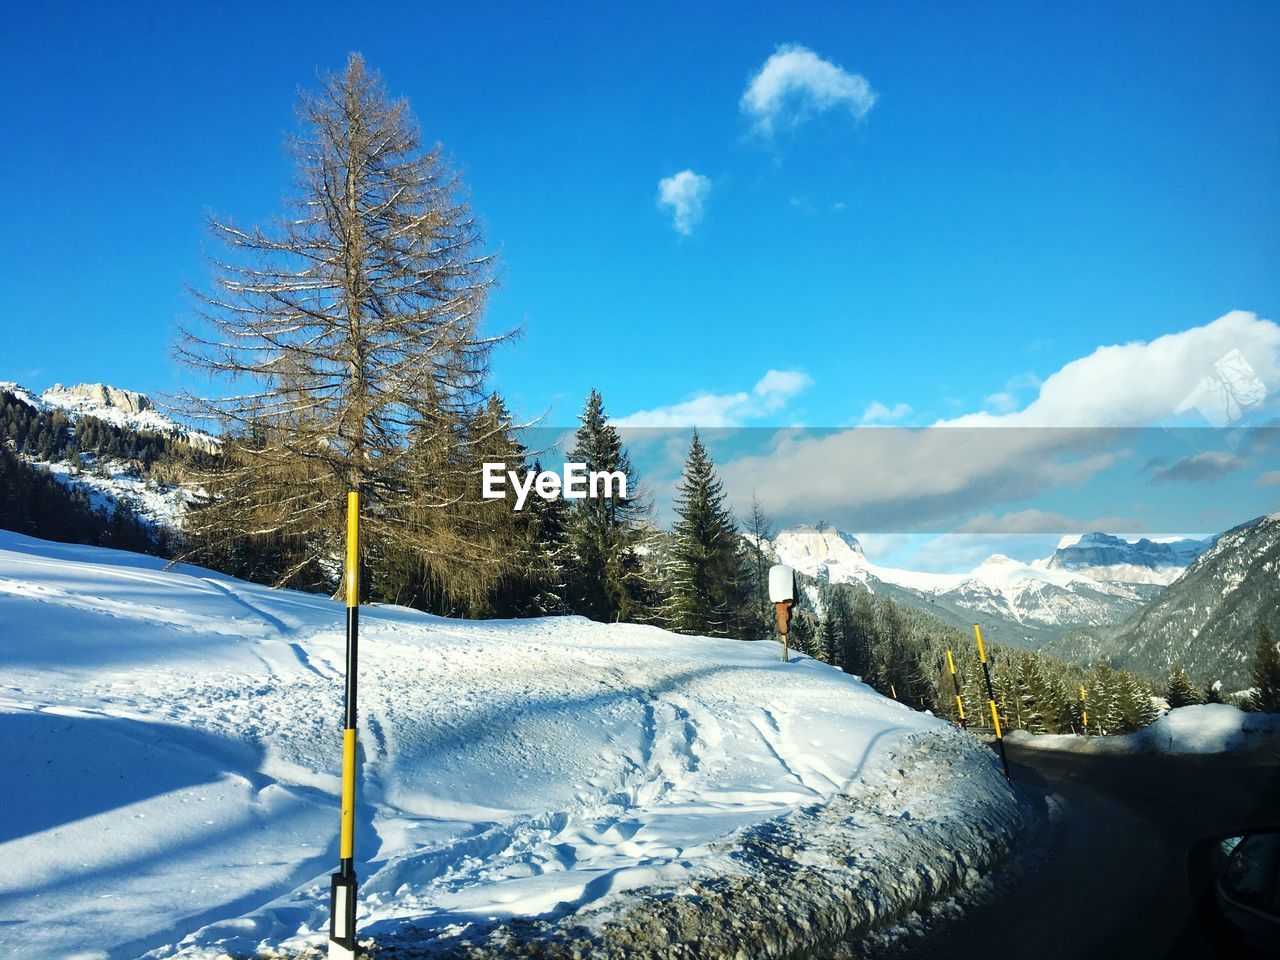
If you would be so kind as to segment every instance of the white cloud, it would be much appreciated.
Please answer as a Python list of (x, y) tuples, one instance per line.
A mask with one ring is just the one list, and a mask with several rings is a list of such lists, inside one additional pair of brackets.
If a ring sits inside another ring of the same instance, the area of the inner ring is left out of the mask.
[(669, 208), (673, 218), (673, 227), (679, 234), (689, 236), (704, 217), (706, 200), (711, 188), (711, 180), (707, 177), (696, 173), (690, 169), (686, 169), (660, 180), (657, 201), (659, 208)]
[(1115, 463), (1122, 454), (1114, 449), (1115, 435), (1093, 431), (934, 429), (921, 430), (852, 428), (830, 433), (781, 432), (769, 452), (739, 457), (721, 464), (720, 474), (737, 505), (745, 501), (745, 493), (754, 489), (766, 511), (778, 519), (826, 517), (844, 528), (871, 531), (938, 530), (972, 511), (1037, 495), (1047, 489), (1081, 483)]
[(703, 393), (676, 404), (633, 413), (613, 420), (615, 426), (671, 428), (695, 426), (706, 429), (737, 426), (744, 422), (778, 411), (792, 398), (810, 386), (813, 382), (808, 375), (800, 371), (771, 369), (749, 390), (726, 394)]
[(847, 71), (800, 45), (789, 44), (778, 47), (749, 82), (740, 102), (741, 110), (752, 119), (755, 131), (769, 137), (778, 125), (794, 126), (815, 114), (838, 108), (848, 110), (855, 119), (862, 119), (876, 102), (877, 96), (863, 76)]
[[(1043, 381), (1026, 407), (1008, 412), (980, 412), (938, 421), (935, 427), (996, 427), (1021, 429), (844, 430), (828, 434), (779, 433), (779, 440), (769, 452), (724, 462), (719, 472), (733, 498), (754, 489), (765, 509), (776, 518), (830, 518), (848, 529), (891, 531), (935, 529), (962, 522), (974, 512), (1017, 502), (1069, 485), (1081, 484), (1129, 455), (1122, 431), (1069, 428), (1154, 427), (1191, 413), (1199, 386), (1223, 357), (1231, 357), (1232, 369), (1248, 364), (1249, 403), (1255, 404), (1260, 391), (1272, 399), (1280, 388), (1280, 325), (1237, 310), (1205, 325), (1143, 342), (1104, 347), (1069, 363)], [(975, 521), (1003, 532), (1058, 529), (1070, 519), (1030, 510), (1007, 517), (986, 517)], [(1193, 467), (1222, 470), (1233, 464), (1204, 459)], [(1031, 379), (1017, 377), (1006, 387), (1030, 389)]]
[(898, 403), (890, 407), (878, 401), (874, 401), (866, 408), (859, 422), (865, 425), (879, 423), (890, 423), (901, 419), (912, 412), (912, 407), (905, 403)]
[(1280, 325), (1244, 311), (1233, 311), (1206, 325), (1154, 339), (1101, 347), (1087, 356), (1069, 363), (1041, 383), (1036, 397), (1023, 410), (982, 412), (939, 422), (946, 426), (1114, 427), (1151, 427), (1191, 411), (1201, 399), (1205, 378), (1217, 376), (1224, 357), (1249, 366), (1250, 409), (1262, 404), (1260, 394), (1272, 397), (1280, 386)]

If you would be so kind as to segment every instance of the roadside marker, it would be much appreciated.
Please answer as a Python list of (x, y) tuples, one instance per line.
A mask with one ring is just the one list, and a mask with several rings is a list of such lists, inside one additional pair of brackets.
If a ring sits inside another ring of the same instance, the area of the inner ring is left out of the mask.
[(967, 725), (961, 691), (954, 662), (952, 651), (948, 648), (946, 653), (948, 666), (953, 683), (956, 704), (958, 715), (959, 725), (962, 729), (966, 729)]
[(892, 697), (896, 700), (899, 698), (896, 692), (896, 687), (891, 683), (890, 685)]
[(777, 627), (782, 640), (782, 662), (789, 662), (789, 625), (796, 599), (795, 573), (792, 567), (782, 564), (775, 564), (770, 568), (768, 582), (770, 598), (774, 604)]
[(356, 953), (356, 905), (357, 879), (354, 868), (354, 824), (356, 781), (357, 670), (359, 603), (359, 493), (350, 491), (347, 502), (347, 545), (345, 579), (345, 593), (347, 612), (345, 711), (343, 738), (340, 838), (340, 871), (331, 875), (331, 911), (329, 953), (330, 960), (354, 960)]
[(1003, 736), (995, 700), (989, 665), (983, 643), (979, 625), (975, 623), (974, 628), (979, 658), (983, 668), (984, 675), (990, 710), (1001, 757), (1005, 777), (1008, 782), (1012, 783)]
[(1082, 709), (1082, 723), (1084, 728), (1084, 732), (1087, 736), (1088, 730), (1087, 696), (1085, 687), (1082, 683), (1080, 686), (1080, 693)]

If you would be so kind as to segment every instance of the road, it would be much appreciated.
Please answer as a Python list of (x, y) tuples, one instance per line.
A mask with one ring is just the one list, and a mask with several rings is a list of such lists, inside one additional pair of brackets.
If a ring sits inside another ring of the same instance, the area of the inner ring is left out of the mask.
[(1246, 761), (1236, 757), (1099, 756), (1033, 749), (1010, 743), (1009, 755), (1014, 781), (1042, 805), (1052, 796), (1062, 813), (1028, 844), (1029, 865), (1009, 867), (1010, 878), (993, 877), (994, 894), (984, 903), (967, 906), (958, 918), (931, 921), (924, 931), (880, 955), (898, 960), (940, 956), (978, 956), (1048, 960), (1104, 960), (1111, 957), (1170, 958), (1240, 958), (1232, 948), (1217, 946), (1194, 912), (1187, 855), (1198, 839), (1247, 826), (1280, 825), (1280, 761)]

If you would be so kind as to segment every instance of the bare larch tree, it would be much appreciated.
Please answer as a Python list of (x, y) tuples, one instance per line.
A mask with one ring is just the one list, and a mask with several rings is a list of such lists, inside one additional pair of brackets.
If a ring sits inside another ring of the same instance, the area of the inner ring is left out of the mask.
[(431, 564), (502, 565), (497, 555), (471, 554), (455, 534), (434, 537), (431, 516), (449, 508), (475, 486), (470, 458), (458, 450), (467, 424), (488, 399), (485, 388), (491, 350), (503, 336), (483, 336), (479, 327), (496, 266), (440, 145), (425, 150), (406, 101), (390, 99), (379, 77), (354, 53), (342, 73), (323, 77), (318, 92), (300, 95), (300, 134), (288, 143), (297, 171), (296, 191), (284, 215), (268, 227), (246, 228), (212, 217), (209, 230), (227, 253), (214, 259), (212, 289), (197, 292), (196, 318), (182, 328), (176, 350), (179, 360), (212, 378), (225, 395), (183, 397), (189, 415), (218, 424), (225, 452), (202, 479), (209, 501), (188, 517), (191, 540), (208, 544), (256, 537), (294, 544), (295, 552), (272, 579), (287, 584), (337, 551), (347, 490), (359, 490), (367, 506), (363, 525), (366, 553), (412, 553)]

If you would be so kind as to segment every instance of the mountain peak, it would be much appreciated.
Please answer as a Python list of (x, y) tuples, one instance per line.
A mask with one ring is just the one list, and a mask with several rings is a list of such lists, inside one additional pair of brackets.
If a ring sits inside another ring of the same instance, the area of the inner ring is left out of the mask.
[(802, 524), (783, 529), (774, 539), (774, 549), (780, 562), (787, 563), (803, 573), (816, 576), (824, 568), (836, 568), (842, 575), (862, 579), (865, 574), (866, 562), (861, 545), (855, 537), (838, 529), (831, 523), (824, 521), (814, 526)]
[(1020, 566), (1025, 565), (1020, 562), (1004, 554), (997, 553), (989, 556), (983, 561), (982, 566), (993, 565), (1015, 565)]

